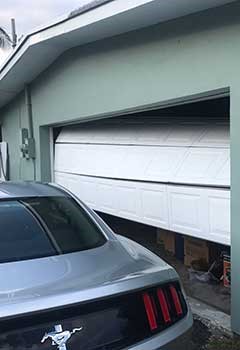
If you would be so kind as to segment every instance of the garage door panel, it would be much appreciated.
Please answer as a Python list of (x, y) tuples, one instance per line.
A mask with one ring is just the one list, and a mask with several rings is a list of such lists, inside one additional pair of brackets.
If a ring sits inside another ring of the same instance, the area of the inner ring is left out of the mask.
[(75, 175), (63, 173), (56, 173), (55, 178), (56, 182), (66, 187), (86, 202), (93, 209), (124, 218), (151, 225), (156, 227), (169, 229), (184, 234), (224, 244), (230, 245), (230, 191), (226, 190), (217, 190), (215, 189), (165, 185), (107, 179), (102, 180), (101, 178), (90, 179), (86, 176)]
[(223, 123), (225, 124), (222, 124), (210, 125), (205, 128), (203, 133), (199, 139), (194, 144), (195, 146), (204, 147), (214, 147), (229, 148), (230, 133), (230, 129), (229, 124)]
[(117, 187), (117, 191), (118, 197), (117, 195), (118, 201), (117, 206), (119, 215), (123, 217), (126, 216), (134, 220), (138, 215), (139, 213), (138, 207), (139, 203), (138, 198), (138, 190), (136, 185), (132, 183), (125, 183), (123, 184), (118, 184)]
[[(72, 155), (73, 155), (72, 150), (74, 147), (71, 146), (73, 145), (60, 144), (56, 144), (55, 147), (55, 157), (54, 162), (55, 172), (67, 172), (68, 169), (71, 169), (71, 173), (73, 173), (74, 165), (76, 161)], [(81, 157), (80, 153), (79, 156), (80, 157)], [(66, 161), (67, 158), (67, 163)], [(71, 157), (70, 155), (71, 153)]]
[(142, 118), (134, 122), (121, 122), (111, 121), (105, 122), (103, 120), (97, 125), (87, 125), (65, 127), (58, 137), (57, 143), (80, 143), (84, 144), (89, 143), (94, 144), (117, 144), (172, 146), (184, 146), (189, 147), (193, 145), (204, 147), (229, 147), (229, 124), (221, 122), (221, 118), (210, 122), (205, 122), (200, 119), (197, 123), (193, 123), (190, 117), (181, 120), (172, 118), (165, 118), (161, 116), (158, 121), (152, 122), (150, 117)]
[(151, 185), (150, 183), (146, 185), (140, 185), (141, 206), (141, 210), (140, 214), (144, 221), (149, 223), (149, 224), (161, 227), (167, 229), (169, 228), (168, 208), (167, 195), (167, 186), (158, 184)]
[(194, 234), (202, 236), (203, 232), (201, 222), (202, 221), (201, 214), (201, 207), (203, 204), (202, 191), (198, 190), (194, 188), (174, 187), (168, 187), (168, 191), (170, 218), (170, 229), (174, 231), (180, 232), (184, 232), (188, 234)]
[[(146, 124), (141, 124), (143, 125), (136, 125), (134, 126), (137, 131), (137, 136), (135, 140), (131, 138), (129, 138), (129, 142), (130, 144), (141, 145), (157, 145), (161, 146), (166, 145), (167, 140), (171, 132), (171, 126), (168, 124), (161, 124), (160, 126), (157, 124), (148, 124), (146, 133)], [(124, 132), (124, 130), (121, 131)]]
[(229, 186), (230, 180), (229, 150), (225, 149), (184, 148), (170, 147), (116, 146), (109, 147), (105, 145), (57, 144), (55, 152), (55, 170), (69, 173), (110, 178), (148, 181), (167, 182), (173, 182)]
[(205, 128), (204, 126), (200, 125), (194, 125), (183, 124), (179, 125), (175, 125), (175, 126), (171, 128), (171, 131), (168, 136), (166, 140), (165, 145), (174, 146), (183, 146), (181, 147), (191, 146), (197, 141), (204, 132)]
[(229, 244), (230, 221), (230, 192), (228, 191), (220, 192), (222, 191), (212, 191), (209, 195), (209, 232), (211, 236), (215, 236), (217, 241), (218, 240)]
[(227, 170), (227, 163), (230, 158), (230, 151), (227, 149), (191, 148), (179, 168), (176, 172), (176, 176), (177, 182), (184, 183), (200, 184), (211, 185), (217, 185), (230, 186), (230, 173), (226, 171)]
[(212, 120), (208, 122), (195, 118), (195, 123), (191, 122), (191, 118), (170, 119), (161, 117), (157, 123), (156, 119), (144, 118), (127, 121), (102, 122), (97, 125), (90, 126), (86, 125), (68, 127), (64, 128), (57, 139), (55, 147), (55, 180), (76, 194), (94, 209), (131, 220), (171, 230), (195, 237), (202, 238), (230, 245), (230, 189), (223, 189), (230, 186), (230, 163), (229, 126), (221, 120)]
[(100, 180), (98, 180), (97, 185), (97, 193), (94, 194), (95, 197), (95, 199), (97, 195), (97, 202), (96, 204), (98, 208), (101, 207), (101, 209), (103, 212), (107, 212), (111, 214), (114, 214), (116, 210), (114, 200), (115, 202), (115, 198), (114, 193), (115, 193), (113, 184), (106, 182), (107, 181), (104, 182)]
[(150, 151), (148, 155), (146, 155), (146, 161), (147, 165), (145, 175), (145, 180), (153, 179), (154, 181), (158, 181), (167, 182), (172, 180), (174, 173), (176, 169), (183, 161), (185, 154), (189, 151), (185, 148), (176, 148), (172, 147), (168, 148), (164, 147), (162, 148), (156, 148), (158, 149), (153, 148), (148, 151)]
[(219, 169), (220, 170), (216, 171), (216, 176), (215, 178), (217, 183), (221, 184), (224, 183), (229, 185), (230, 187), (230, 180), (231, 176), (230, 171), (231, 167), (230, 166), (230, 151), (228, 155), (227, 154), (224, 160), (223, 158), (221, 165), (220, 163)]
[(63, 173), (55, 172), (55, 182), (63, 186), (69, 190), (82, 200), (93, 209), (96, 209), (98, 205), (96, 201), (97, 183), (91, 179), (87, 177), (80, 177), (77, 175), (67, 174)]
[(68, 184), (68, 175), (67, 177), (65, 173), (60, 173), (55, 171), (54, 178), (55, 182), (60, 185), (69, 189), (70, 191), (70, 186)]

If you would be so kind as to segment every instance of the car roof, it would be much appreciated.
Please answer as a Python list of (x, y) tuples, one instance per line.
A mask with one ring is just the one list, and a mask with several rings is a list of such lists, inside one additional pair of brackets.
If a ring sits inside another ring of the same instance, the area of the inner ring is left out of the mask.
[(52, 185), (45, 183), (36, 182), (28, 181), (15, 182), (9, 181), (3, 181), (5, 182), (0, 182), (0, 200), (3, 199), (18, 198), (35, 197), (58, 196), (64, 196), (66, 195), (63, 190), (60, 189)]

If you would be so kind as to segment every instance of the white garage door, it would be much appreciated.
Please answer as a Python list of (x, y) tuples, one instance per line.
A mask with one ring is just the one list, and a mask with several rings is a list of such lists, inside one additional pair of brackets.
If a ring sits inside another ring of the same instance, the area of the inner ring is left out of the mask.
[(103, 121), (95, 124), (85, 124), (63, 128), (56, 141), (55, 150), (55, 181), (70, 189), (94, 209), (117, 216), (197, 237), (225, 244), (230, 244), (230, 168), (229, 125), (220, 119), (203, 122), (194, 118), (194, 122), (185, 121), (177, 119), (165, 120), (161, 117), (161, 122), (149, 118), (141, 119)]

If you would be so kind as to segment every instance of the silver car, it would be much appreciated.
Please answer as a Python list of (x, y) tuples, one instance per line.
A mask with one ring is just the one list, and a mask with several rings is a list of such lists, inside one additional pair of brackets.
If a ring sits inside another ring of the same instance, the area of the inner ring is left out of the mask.
[(188, 349), (189, 336), (192, 325), (192, 316), (184, 296), (178, 276), (174, 269), (152, 253), (138, 244), (124, 237), (116, 235), (93, 211), (67, 191), (54, 185), (28, 182), (19, 183), (5, 182), (0, 185), (0, 350), (41, 350), (53, 349), (66, 350), (129, 350)]

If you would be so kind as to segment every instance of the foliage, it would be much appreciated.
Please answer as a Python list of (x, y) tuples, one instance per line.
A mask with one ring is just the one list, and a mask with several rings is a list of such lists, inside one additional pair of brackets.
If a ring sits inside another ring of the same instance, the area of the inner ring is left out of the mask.
[(6, 31), (2, 28), (0, 26), (0, 48), (4, 47), (6, 44), (7, 43), (11, 43), (12, 41), (10, 37)]
[(218, 339), (212, 338), (214, 339), (211, 339), (206, 349), (209, 350), (240, 350), (240, 340), (236, 339), (230, 339), (222, 338)]

